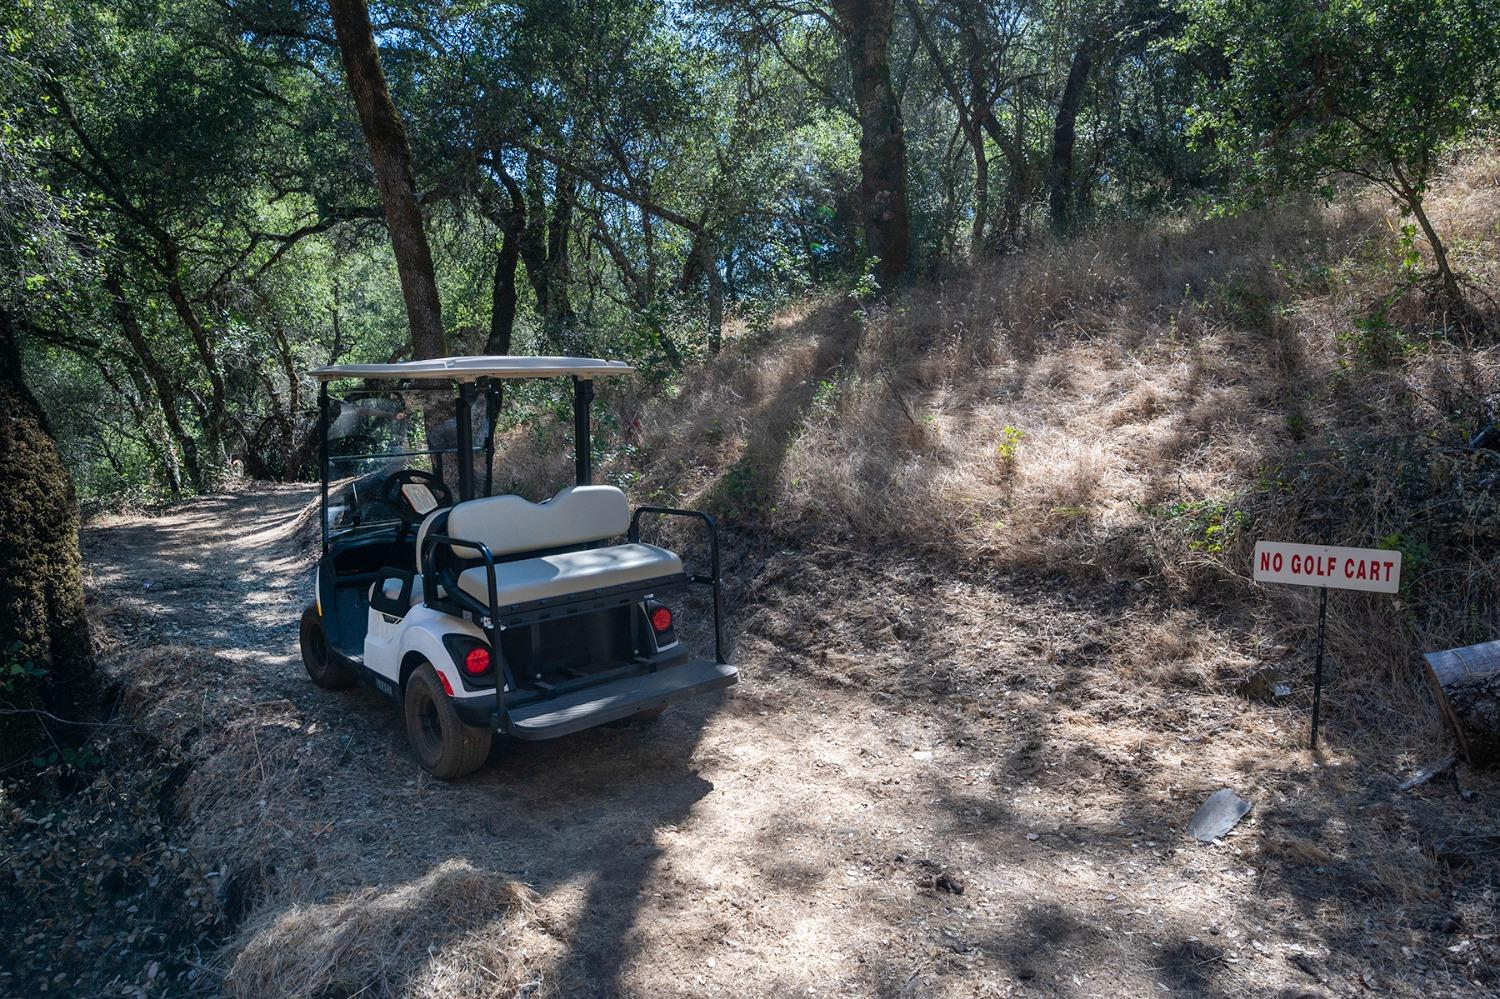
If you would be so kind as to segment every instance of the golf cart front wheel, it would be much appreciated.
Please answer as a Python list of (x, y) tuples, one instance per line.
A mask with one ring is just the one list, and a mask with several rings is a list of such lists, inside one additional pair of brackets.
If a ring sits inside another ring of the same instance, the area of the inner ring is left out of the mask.
[(353, 671), (329, 648), (322, 620), (315, 606), (308, 606), (302, 616), (300, 630), (300, 645), (304, 665), (309, 676), (315, 684), (326, 689), (346, 689), (355, 682), (356, 677)]
[(471, 773), (484, 763), (491, 746), (491, 731), (486, 727), (468, 725), (461, 720), (442, 687), (439, 677), (431, 664), (423, 663), (411, 676), (407, 683), (404, 700), (405, 721), (409, 740), (423, 768), (440, 779), (451, 780)]

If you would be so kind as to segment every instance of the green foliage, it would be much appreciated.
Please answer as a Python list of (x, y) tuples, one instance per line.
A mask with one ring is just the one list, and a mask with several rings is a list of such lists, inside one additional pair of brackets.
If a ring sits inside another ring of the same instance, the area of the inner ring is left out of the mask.
[(1429, 347), (1433, 338), (1432, 334), (1406, 328), (1391, 321), (1390, 310), (1410, 282), (1408, 281), (1362, 316), (1358, 316), (1352, 321), (1353, 329), (1337, 332), (1334, 338), (1341, 355), (1340, 366), (1346, 368), (1383, 368), (1402, 361)]
[(877, 276), (880, 261), (878, 257), (871, 256), (861, 260), (857, 275), (846, 294), (850, 300), (862, 306), (877, 297), (881, 291)]
[(829, 416), (836, 414), (843, 394), (843, 385), (835, 378), (826, 378), (819, 381), (816, 385), (810, 405), (810, 409), (814, 412)]
[(1393, 532), (1383, 536), (1376, 541), (1375, 548), (1400, 551), (1402, 555), (1403, 582), (1410, 580), (1429, 564), (1433, 555), (1431, 545), (1424, 540), (1404, 532)]
[(1001, 428), (1001, 438), (995, 449), (997, 458), (1007, 467), (1013, 466), (1017, 455), (1017, 450), (1025, 434), (1018, 428), (1008, 424)]
[(48, 671), (22, 655), (22, 645), (18, 640), (0, 645), (0, 698), (7, 700), (27, 699), (37, 680), (46, 676)]
[(1249, 523), (1249, 515), (1244, 511), (1233, 507), (1226, 501), (1201, 500), (1197, 501), (1180, 501), (1149, 510), (1150, 514), (1180, 531), (1190, 551), (1213, 555), (1219, 555), (1226, 551)]
[(1315, 187), (1338, 171), (1367, 175), (1386, 183), (1425, 184), (1440, 149), (1490, 122), (1500, 95), (1500, 9), (1485, 0), (1336, 0), (1318, 5), (1288, 0), (1190, 0), (1180, 7), (1188, 18), (1188, 29), (1172, 46), (1214, 60), (1216, 71), (1205, 76), (1190, 118), (1192, 133), (1218, 150), (1254, 182)]
[(748, 457), (742, 457), (728, 468), (719, 479), (715, 492), (715, 502), (717, 506), (743, 520), (750, 521), (758, 516), (774, 512), (774, 508), (761, 477)]
[[(1222, 165), (1246, 185), (1225, 192), (1230, 198), (1288, 187), (1331, 193), (1330, 178), (1343, 173), (1379, 183), (1426, 229), (1423, 196), (1445, 149), (1493, 123), (1500, 108), (1500, 7), (1487, 0), (1332, 0), (1314, 5), (1296, 0), (1184, 0), (1185, 32), (1168, 44), (1178, 52), (1189, 53), (1211, 69), (1200, 80), (1197, 100), (1188, 110), (1191, 136), (1218, 154)], [(1427, 233), (1446, 283), (1452, 287), (1441, 243), (1431, 231)]]
[[(0, 10), (0, 297), (29, 319), (24, 360), (84, 496), (151, 502), (211, 487), (233, 468), (268, 478), (311, 477), (312, 365), (393, 358), (407, 342), (405, 310), (364, 145), (334, 46), (324, 5), (133, 0), (120, 4), (22, 0)], [(845, 47), (826, 6), (719, 0), (679, 5), (623, 0), (585, 7), (530, 0), (509, 4), (402, 1), (375, 9), (382, 63), (408, 131), (452, 353), (485, 350), (498, 289), (514, 294), (513, 352), (606, 354), (632, 361), (662, 391), (718, 341), (709, 319), (722, 307), (732, 333), (764, 337), (772, 309), (813, 287), (841, 291), (861, 310), (900, 289), (880, 286), (861, 222), (858, 122)], [(1439, 151), (1493, 119), (1496, 9), (1482, 0), (1302, 5), (1285, 0), (1186, 0), (1170, 13), (1113, 4), (1006, 6), (919, 0), (897, 6), (895, 37), (916, 270), (936, 274), (970, 254), (1009, 252), (1045, 229), (1058, 101), (1074, 54), (1093, 55), (1079, 114), (1070, 199), (1080, 221), (1232, 200), (1277, 186), (1321, 186), (1338, 170), (1409, 186), (1418, 203)], [(1422, 227), (1416, 217), (1397, 234), (1402, 269), (1414, 276)], [(1229, 308), (1250, 322), (1269, 320), (1256, 296), (1227, 289)], [(517, 268), (497, 275), (496, 262), (507, 241), (522, 248)]]

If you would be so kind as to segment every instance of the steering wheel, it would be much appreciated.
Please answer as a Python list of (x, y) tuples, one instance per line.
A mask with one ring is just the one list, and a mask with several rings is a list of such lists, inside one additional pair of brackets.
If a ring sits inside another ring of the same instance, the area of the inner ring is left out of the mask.
[(417, 469), (403, 469), (392, 474), (385, 480), (381, 493), (381, 501), (394, 512), (405, 526), (416, 528), (432, 510), (420, 511), (415, 508), (402, 490), (403, 485), (424, 485), (432, 492), (437, 504), (436, 509), (452, 506), (452, 494), (442, 478), (428, 471)]

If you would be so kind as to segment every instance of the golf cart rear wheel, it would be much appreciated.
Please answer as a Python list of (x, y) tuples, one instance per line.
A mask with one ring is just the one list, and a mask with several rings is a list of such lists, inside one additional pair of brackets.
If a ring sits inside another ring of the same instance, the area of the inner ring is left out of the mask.
[(308, 606), (302, 616), (300, 630), (300, 643), (303, 662), (309, 676), (316, 685), (327, 689), (343, 689), (352, 685), (356, 678), (354, 672), (329, 648), (322, 620), (315, 606)]
[(468, 725), (461, 720), (452, 705), (433, 666), (425, 662), (411, 676), (407, 683), (404, 704), (406, 726), (409, 740), (423, 768), (440, 779), (454, 779), (471, 773), (484, 763), (491, 745), (491, 733), (488, 728)]

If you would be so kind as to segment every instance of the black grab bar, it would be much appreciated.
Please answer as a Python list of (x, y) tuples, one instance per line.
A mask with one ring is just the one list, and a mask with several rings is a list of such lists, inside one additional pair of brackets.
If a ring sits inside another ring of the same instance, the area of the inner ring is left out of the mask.
[(716, 663), (726, 664), (723, 648), (723, 607), (719, 547), (716, 522), (710, 515), (701, 511), (655, 506), (643, 506), (636, 509), (631, 519), (627, 534), (629, 543), (638, 543), (640, 536), (640, 520), (643, 514), (691, 518), (701, 520), (708, 528), (710, 548), (710, 577), (689, 573), (689, 581), (696, 584), (711, 585), (713, 593), (714, 632)]

